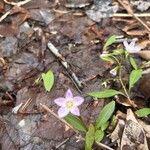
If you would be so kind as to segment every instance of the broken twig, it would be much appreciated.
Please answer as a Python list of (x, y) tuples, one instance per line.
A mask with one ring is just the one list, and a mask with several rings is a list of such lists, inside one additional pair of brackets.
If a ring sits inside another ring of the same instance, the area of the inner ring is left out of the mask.
[(139, 17), (135, 15), (131, 7), (129, 2), (127, 1), (117, 0), (126, 10), (126, 11), (131, 15), (140, 23), (146, 28), (149, 34), (150, 34), (150, 29), (147, 24), (142, 21)]
[(82, 83), (78, 78), (76, 75), (71, 69), (69, 64), (61, 54), (60, 54), (58, 49), (50, 42), (48, 42), (48, 47), (51, 52), (58, 58), (63, 66), (67, 71), (69, 75), (70, 75), (74, 82), (76, 86), (77, 88), (78, 86), (78, 90), (82, 89), (83, 88), (83, 84)]
[[(112, 17), (133, 17), (131, 14), (121, 13), (114, 13)], [(150, 13), (134, 13), (134, 16), (139, 17), (150, 17)]]

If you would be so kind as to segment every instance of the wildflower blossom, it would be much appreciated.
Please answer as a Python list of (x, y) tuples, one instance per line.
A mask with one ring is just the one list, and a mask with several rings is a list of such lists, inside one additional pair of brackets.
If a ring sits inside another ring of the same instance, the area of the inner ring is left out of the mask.
[(140, 47), (135, 44), (136, 40), (137, 39), (133, 39), (130, 43), (130, 45), (127, 41), (126, 39), (123, 43), (126, 50), (130, 53), (138, 53), (141, 49), (141, 47)]
[(58, 115), (61, 119), (62, 118), (68, 115), (70, 111), (73, 115), (80, 116), (80, 112), (78, 106), (82, 104), (84, 101), (83, 97), (79, 96), (77, 96), (73, 97), (73, 95), (70, 89), (68, 89), (65, 95), (65, 99), (64, 97), (60, 97), (54, 100), (55, 103), (59, 106), (60, 106), (60, 107), (58, 111)]

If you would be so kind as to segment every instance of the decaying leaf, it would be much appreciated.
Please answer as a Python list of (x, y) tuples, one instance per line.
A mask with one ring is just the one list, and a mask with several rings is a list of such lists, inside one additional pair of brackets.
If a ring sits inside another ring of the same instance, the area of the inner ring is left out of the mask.
[(119, 148), (120, 146), (121, 139), (125, 124), (125, 121), (123, 119), (119, 119), (117, 124), (115, 128), (110, 137), (112, 140), (112, 142), (115, 142), (116, 141), (118, 145)]
[(121, 142), (121, 150), (133, 149), (140, 150), (148, 150), (148, 147), (145, 133), (142, 126), (139, 123), (136, 119), (131, 109), (128, 109), (127, 111), (127, 115), (126, 122), (122, 137)]
[(139, 42), (138, 46), (142, 48), (140, 49), (144, 49), (150, 45), (150, 40), (144, 40), (140, 42)]
[(146, 60), (150, 60), (150, 51), (148, 50), (144, 50), (142, 51), (141, 51), (138, 53), (140, 57), (141, 57)]
[(4, 2), (2, 1), (0, 1), (0, 13), (2, 13), (4, 9)]

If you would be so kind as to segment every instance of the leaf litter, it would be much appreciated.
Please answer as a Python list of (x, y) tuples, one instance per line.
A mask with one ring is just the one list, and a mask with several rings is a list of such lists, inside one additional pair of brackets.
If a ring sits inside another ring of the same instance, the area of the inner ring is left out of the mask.
[[(85, 97), (85, 103), (80, 107), (81, 115), (86, 124), (90, 124), (95, 122), (100, 110), (104, 107), (105, 101), (94, 101), (94, 98), (85, 96), (88, 92), (103, 90), (101, 83), (105, 78), (110, 77), (109, 71), (112, 65), (105, 62), (100, 59), (104, 41), (107, 37), (113, 34), (120, 35), (131, 38), (138, 38), (138, 42), (142, 49), (138, 54), (134, 54), (139, 64), (150, 59), (149, 52), (149, 43), (147, 30), (132, 18), (119, 18), (114, 17), (116, 13), (121, 13), (123, 9), (116, 1), (110, 1), (106, 2), (102, 0), (99, 1), (95, 0), (71, 1), (73, 0), (64, 1), (32, 0), (25, 4), (17, 6), (18, 1), (10, 1), (10, 5), (4, 1), (0, 2), (0, 15), (5, 17), (1, 19), (0, 30), (0, 85), (0, 122), (2, 125), (2, 129), (0, 133), (1, 141), (0, 147), (5, 150), (10, 149), (14, 150), (19, 149), (61, 149), (59, 150), (70, 149), (78, 150), (84, 148), (83, 140), (78, 141), (72, 130), (65, 130), (66, 126), (53, 116), (46, 113), (40, 106), (41, 103), (50, 107), (55, 112), (58, 110), (53, 100), (63, 95), (68, 88), (72, 88), (76, 96), (80, 94)], [(119, 119), (115, 129), (113, 132), (108, 129), (106, 133), (111, 135), (109, 141), (105, 136), (103, 143), (113, 148), (119, 148), (124, 149), (133, 147), (137, 149), (148, 149), (150, 136), (149, 128), (149, 117), (142, 118), (142, 121), (136, 118), (131, 110), (126, 107), (131, 105), (126, 100), (122, 102), (120, 96), (114, 100), (118, 103), (115, 110), (123, 111), (127, 109), (126, 122), (124, 118)], [(135, 102), (138, 108), (149, 107), (149, 91), (150, 87), (149, 80), (149, 73), (142, 75), (141, 79), (136, 83), (135, 87), (131, 90), (132, 98)], [(41, 84), (36, 85), (35, 80), (48, 70), (52, 70), (55, 76), (55, 82), (50, 92), (46, 92)], [(47, 44), (50, 40), (69, 64), (69, 68), (65, 69), (59, 64), (62, 60), (56, 57), (47, 49)], [(139, 0), (135, 2), (131, 1), (134, 11), (140, 11), (148, 13), (149, 1), (142, 2)], [(81, 90), (77, 89), (70, 75), (70, 72), (75, 74), (78, 79), (84, 84)], [(110, 82), (112, 89), (116, 89), (120, 86)], [(141, 20), (148, 22), (148, 16)], [(61, 15), (61, 10), (69, 12)], [(125, 70), (124, 76), (128, 75), (128, 70)], [(14, 108), (18, 108), (14, 115)], [(117, 141), (118, 145), (112, 143)], [(129, 22), (134, 23), (129, 26)], [(74, 14), (82, 14), (79, 16)]]

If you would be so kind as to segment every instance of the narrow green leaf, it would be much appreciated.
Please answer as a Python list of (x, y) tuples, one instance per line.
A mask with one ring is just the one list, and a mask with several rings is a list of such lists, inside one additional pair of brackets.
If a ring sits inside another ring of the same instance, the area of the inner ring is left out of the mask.
[(96, 128), (98, 129), (99, 128), (109, 120), (113, 113), (115, 109), (115, 101), (111, 101), (113, 102), (108, 103), (102, 110), (99, 115), (96, 121)]
[(150, 108), (144, 108), (140, 109), (134, 112), (136, 113), (138, 117), (145, 117), (149, 115), (150, 115)]
[(105, 61), (107, 61), (111, 63), (114, 63), (115, 62), (113, 58), (112, 59), (110, 54), (101, 54), (100, 58)]
[(108, 90), (101, 91), (97, 91), (89, 93), (87, 94), (90, 96), (97, 98), (108, 98), (119, 94), (123, 95), (124, 94), (120, 92), (112, 89), (108, 89)]
[(139, 70), (132, 70), (132, 71), (129, 77), (129, 90), (131, 90), (131, 89), (137, 81), (141, 78), (142, 74), (142, 69), (137, 69)]
[(103, 131), (107, 129), (109, 125), (109, 121), (105, 122), (105, 123), (101, 125), (101, 130)]
[(50, 70), (46, 73), (42, 73), (42, 77), (44, 85), (46, 91), (50, 91), (54, 83), (54, 75), (52, 71)]
[(105, 49), (109, 46), (116, 42), (116, 35), (113, 35), (111, 36), (107, 39), (105, 44), (104, 45), (103, 49)]
[(86, 132), (87, 130), (86, 126), (83, 121), (79, 118), (75, 116), (68, 114), (70, 115), (67, 115), (64, 119), (72, 126), (76, 129), (83, 132)]
[(138, 68), (138, 67), (134, 58), (132, 57), (130, 57), (130, 63), (135, 70), (139, 69)]
[(95, 135), (95, 141), (97, 142), (101, 142), (99, 141), (103, 140), (104, 136), (104, 131), (100, 130), (96, 130)]
[(92, 147), (94, 143), (95, 137), (95, 129), (93, 125), (91, 123), (88, 130), (87, 134), (86, 132), (85, 141), (85, 146), (86, 144), (85, 149), (88, 150), (92, 150)]
[(116, 56), (116, 55), (120, 55), (125, 53), (125, 50), (123, 49), (115, 49), (115, 51), (114, 49), (112, 54)]

